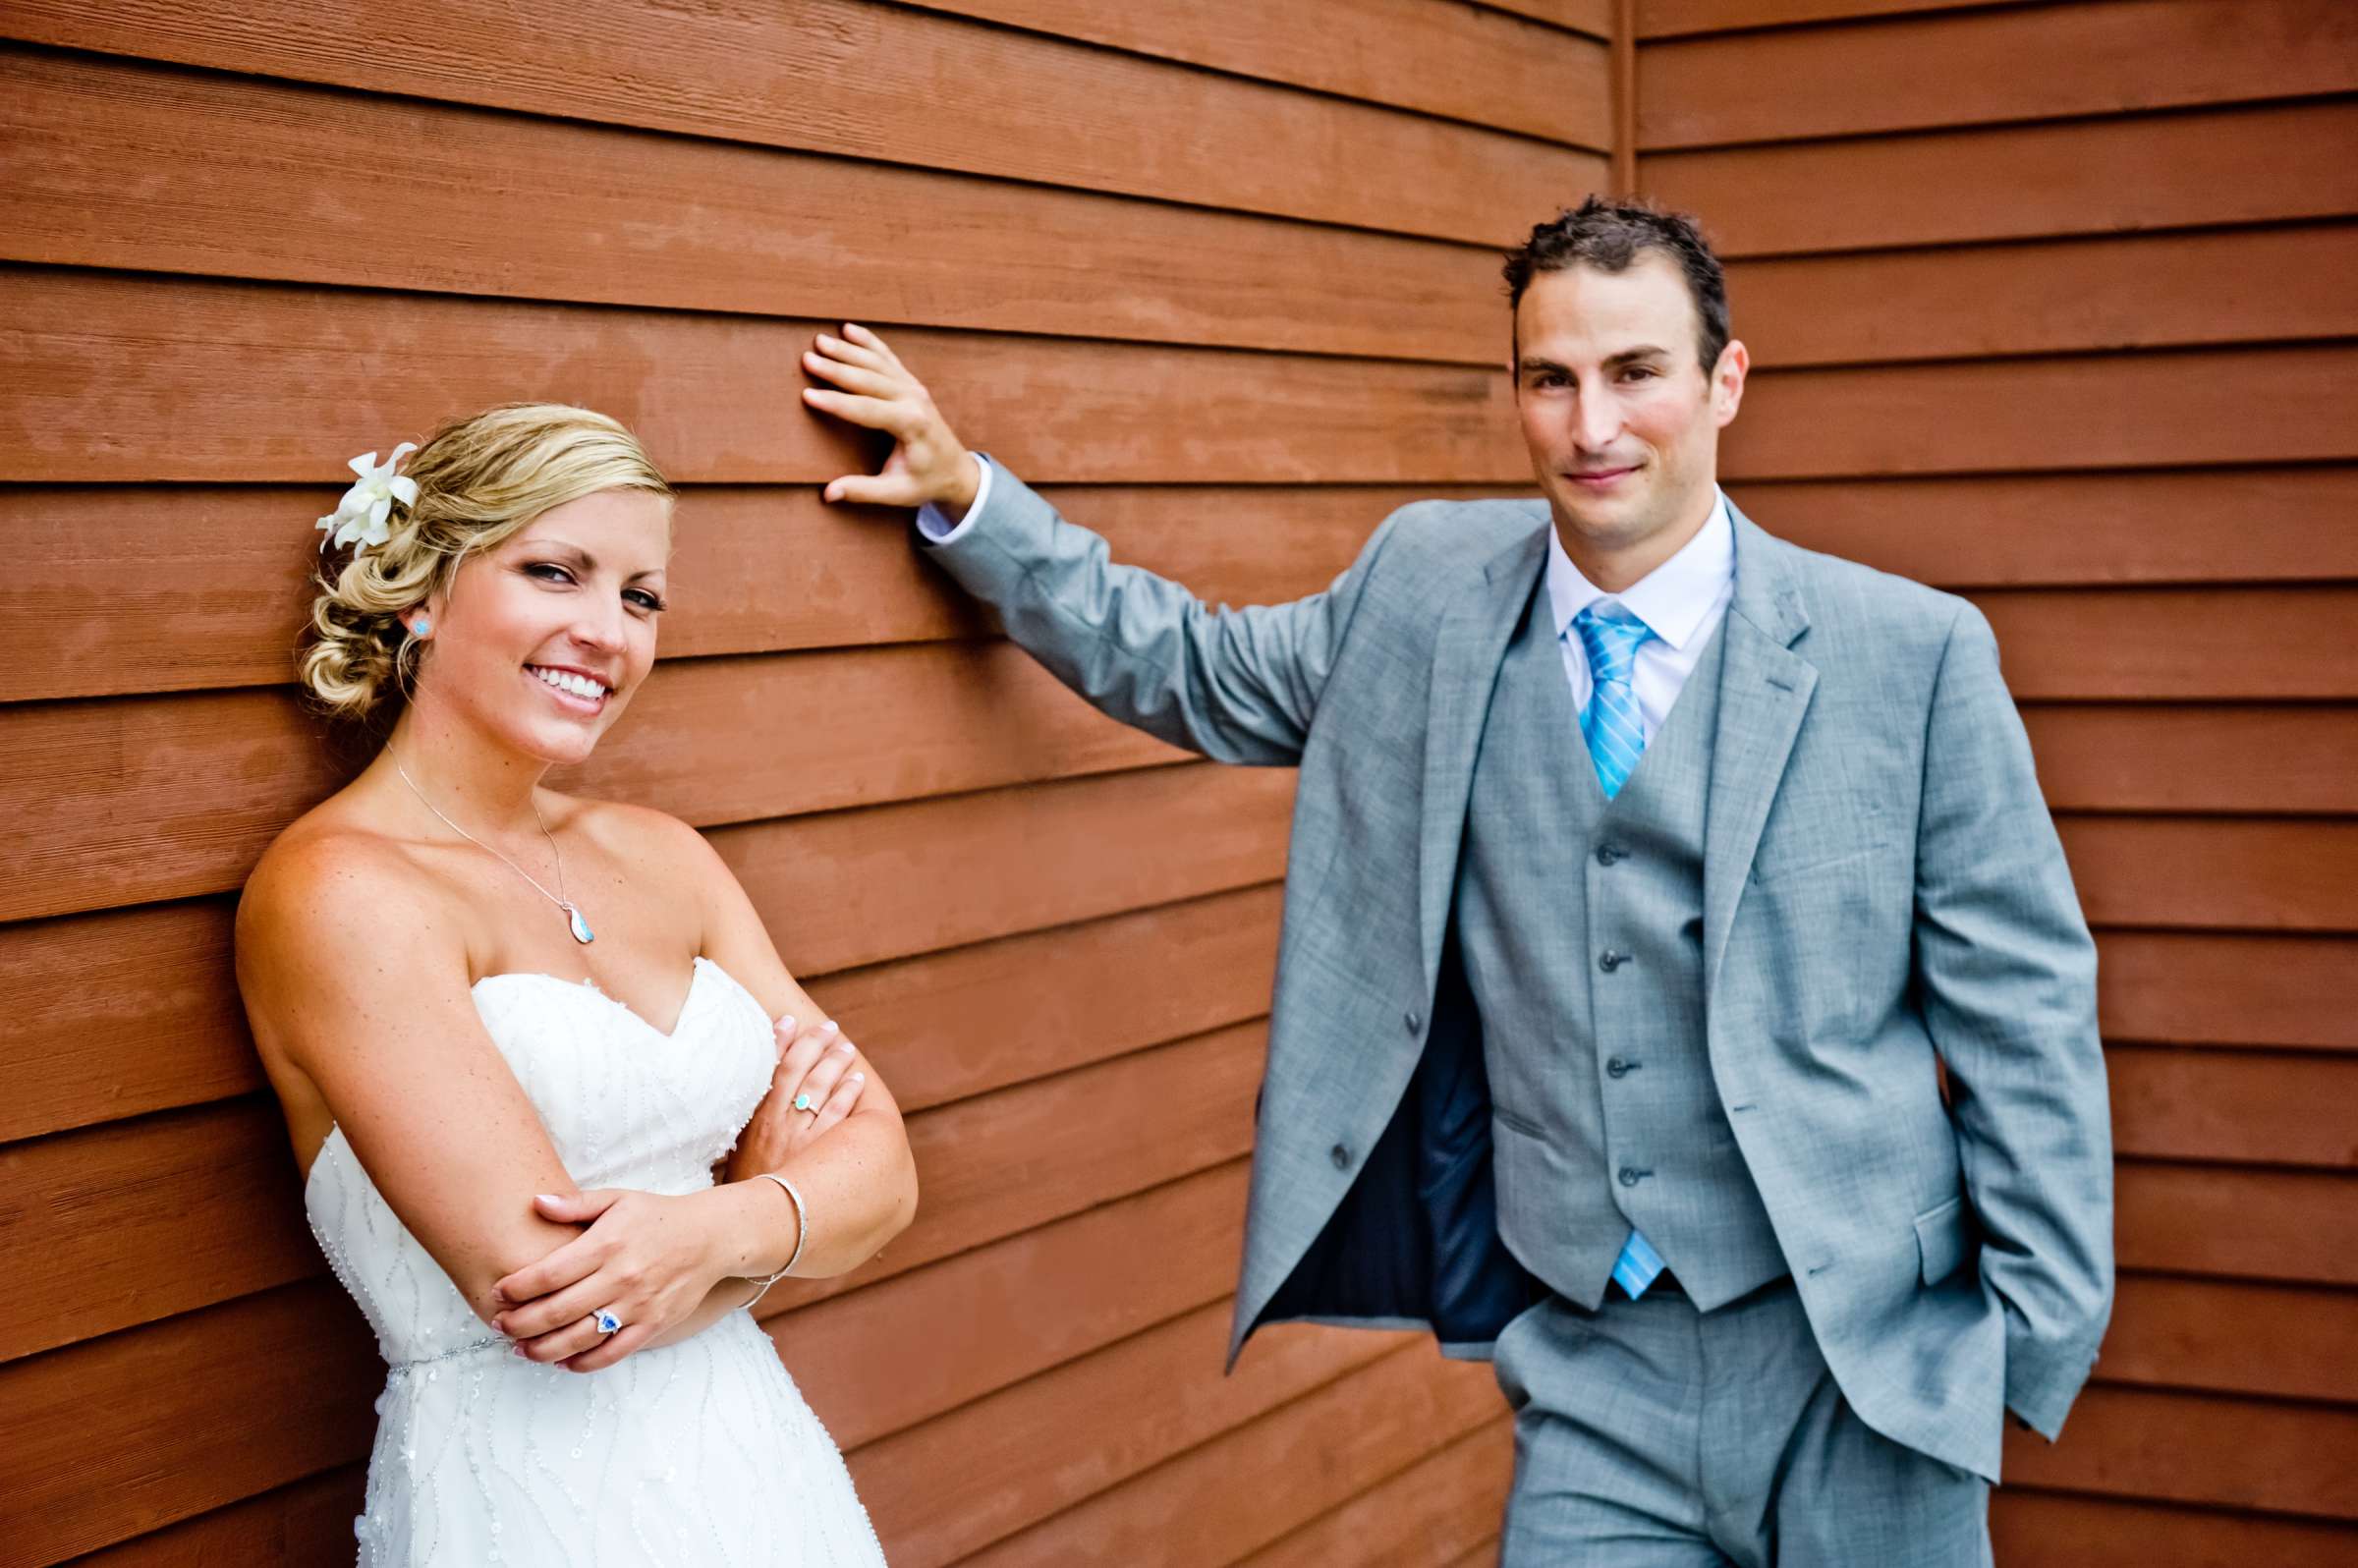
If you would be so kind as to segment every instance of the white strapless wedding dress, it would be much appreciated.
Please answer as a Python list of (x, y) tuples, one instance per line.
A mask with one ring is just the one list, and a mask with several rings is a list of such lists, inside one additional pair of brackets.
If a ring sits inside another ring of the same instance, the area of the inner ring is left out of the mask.
[[(373, 1327), (388, 1372), (357, 1533), (362, 1568), (787, 1568), (791, 1565), (881, 1565), (880, 1547), (834, 1443), (805, 1404), (766, 1334), (741, 1310), (678, 1345), (641, 1351), (615, 1367), (585, 1375), (525, 1361), (472, 1312), (446, 1274), (391, 1211), (338, 1129), (329, 1134), (307, 1180), (306, 1210), (323, 1253)], [(668, 1036), (590, 984), (528, 972), (485, 977), (472, 992), (481, 1020), (536, 1107), (568, 1170), (583, 1189), (625, 1187), (674, 1195), (702, 1189), (767, 1089), (776, 1058), (773, 1032), (760, 1004), (720, 969), (700, 956), (678, 1020)]]

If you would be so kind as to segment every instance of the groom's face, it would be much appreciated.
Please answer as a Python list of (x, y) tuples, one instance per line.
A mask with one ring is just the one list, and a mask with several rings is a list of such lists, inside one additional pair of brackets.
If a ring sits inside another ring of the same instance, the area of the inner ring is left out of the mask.
[(1735, 416), (1747, 362), (1742, 344), (1730, 342), (1709, 375), (1698, 360), (1700, 315), (1679, 267), (1662, 253), (1645, 252), (1618, 274), (1580, 264), (1533, 277), (1516, 311), (1516, 399), (1522, 429), (1539, 480), (1569, 549), (1621, 555), (1691, 534), (1709, 515), (1716, 477), (1716, 433)]

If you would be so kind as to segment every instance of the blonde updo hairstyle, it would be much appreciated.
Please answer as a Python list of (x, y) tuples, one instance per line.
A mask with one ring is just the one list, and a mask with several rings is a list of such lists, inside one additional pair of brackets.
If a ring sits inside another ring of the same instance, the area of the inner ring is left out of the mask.
[(548, 510), (589, 494), (619, 488), (646, 490), (669, 500), (673, 492), (629, 429), (603, 414), (561, 404), (516, 404), (497, 407), (442, 427), (412, 455), (401, 471), (420, 487), (415, 505), (393, 501), (387, 540), (319, 575), (309, 633), (298, 658), (299, 680), (314, 701), (336, 717), (355, 720), (382, 717), (393, 700), (409, 697), (424, 644), (401, 619), (431, 596), (447, 591), (468, 556), (500, 545)]

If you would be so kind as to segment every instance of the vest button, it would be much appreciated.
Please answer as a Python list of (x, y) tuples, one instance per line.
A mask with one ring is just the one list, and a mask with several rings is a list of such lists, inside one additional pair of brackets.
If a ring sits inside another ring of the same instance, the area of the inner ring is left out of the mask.
[(1597, 857), (1600, 864), (1609, 868), (1622, 859), (1626, 858), (1627, 852), (1617, 845), (1606, 844), (1599, 847)]
[(1629, 961), (1631, 955), (1608, 949), (1600, 955), (1600, 966), (1602, 971), (1609, 974), (1616, 970), (1621, 964)]
[(1620, 1080), (1635, 1064), (1621, 1057), (1615, 1056), (1608, 1059), (1605, 1069), (1609, 1077)]
[(1641, 1174), (1636, 1168), (1624, 1166), (1618, 1172), (1617, 1178), (1620, 1184), (1626, 1188), (1634, 1187), (1641, 1178)]
[(1330, 1160), (1337, 1170), (1347, 1170), (1351, 1162), (1350, 1151), (1346, 1146), (1339, 1144), (1330, 1148)]
[(1409, 1035), (1414, 1036), (1420, 1032), (1423, 1022), (1420, 1013), (1412, 1008), (1404, 1013), (1403, 1020), (1406, 1031)]

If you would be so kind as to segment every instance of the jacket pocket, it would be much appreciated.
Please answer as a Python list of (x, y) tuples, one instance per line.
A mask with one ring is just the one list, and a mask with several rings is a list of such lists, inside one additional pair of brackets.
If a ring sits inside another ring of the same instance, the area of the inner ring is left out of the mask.
[(1937, 1284), (1956, 1271), (1965, 1262), (1970, 1245), (1969, 1218), (1962, 1194), (1917, 1215), (1913, 1222), (1919, 1246), (1922, 1282), (1927, 1285)]

